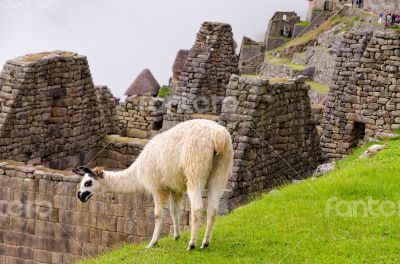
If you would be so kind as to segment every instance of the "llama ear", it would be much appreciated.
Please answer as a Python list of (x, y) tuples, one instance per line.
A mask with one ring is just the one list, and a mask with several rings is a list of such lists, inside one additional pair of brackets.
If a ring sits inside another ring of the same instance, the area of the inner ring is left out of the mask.
[(100, 179), (104, 178), (104, 167), (95, 167), (93, 170), (95, 178), (100, 178)]
[(83, 176), (87, 173), (93, 176), (96, 174), (90, 169), (84, 166), (79, 166), (72, 170), (72, 171), (78, 175)]

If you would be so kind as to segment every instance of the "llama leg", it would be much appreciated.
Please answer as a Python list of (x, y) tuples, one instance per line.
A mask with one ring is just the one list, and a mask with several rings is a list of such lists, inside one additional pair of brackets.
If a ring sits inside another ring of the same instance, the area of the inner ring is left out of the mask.
[(210, 178), (208, 184), (207, 196), (208, 196), (207, 221), (206, 232), (202, 244), (201, 248), (205, 248), (209, 246), (213, 228), (216, 218), (221, 196), (223, 195), (224, 189), (228, 181), (229, 173), (223, 159), (218, 159), (215, 165), (210, 174)]
[(211, 237), (213, 227), (215, 222), (218, 209), (219, 205), (220, 198), (222, 194), (224, 186), (218, 186), (218, 184), (213, 185), (209, 184), (208, 193), (207, 191), (208, 197), (207, 219), (207, 223), (205, 235), (202, 244), (201, 248), (207, 248), (209, 245)]
[(187, 250), (191, 250), (194, 249), (198, 238), (198, 234), (201, 222), (202, 199), (202, 197), (201, 193), (202, 189), (203, 188), (197, 188), (193, 190), (188, 190), (188, 195), (190, 200), (191, 206), (191, 237)]
[(174, 193), (176, 192), (171, 192), (170, 197), (170, 211), (172, 219), (174, 230), (174, 240), (178, 240), (180, 238), (180, 234), (179, 219), (180, 218), (179, 209), (182, 197), (182, 194)]
[(158, 193), (160, 194), (157, 194), (153, 195), (155, 209), (154, 213), (155, 217), (155, 225), (152, 239), (148, 245), (147, 248), (151, 248), (157, 245), (160, 235), (162, 227), (162, 223), (164, 211), (164, 207), (166, 202), (166, 199), (164, 194)]

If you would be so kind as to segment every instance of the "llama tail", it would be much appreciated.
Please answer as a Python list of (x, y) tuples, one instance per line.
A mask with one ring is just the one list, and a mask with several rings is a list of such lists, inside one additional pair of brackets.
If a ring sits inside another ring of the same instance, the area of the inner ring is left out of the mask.
[(227, 129), (223, 127), (218, 127), (218, 128), (212, 131), (212, 139), (214, 144), (214, 148), (217, 155), (221, 156), (225, 156), (226, 154), (231, 159), (233, 155), (233, 151), (232, 142), (231, 136)]
[(213, 166), (208, 183), (208, 200), (210, 205), (215, 204), (218, 208), (219, 200), (223, 193), (224, 188), (227, 184), (232, 169), (233, 161), (233, 151), (232, 140), (230, 134), (226, 128), (222, 127), (218, 127), (214, 132), (213, 136), (214, 148), (215, 152), (213, 162)]

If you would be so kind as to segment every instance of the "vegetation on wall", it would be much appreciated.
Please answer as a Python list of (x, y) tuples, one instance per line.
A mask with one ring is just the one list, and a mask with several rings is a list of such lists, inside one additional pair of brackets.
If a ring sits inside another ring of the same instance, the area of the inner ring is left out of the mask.
[(170, 88), (169, 86), (165, 85), (163, 85), (160, 89), (157, 95), (157, 97), (165, 97), (169, 96)]

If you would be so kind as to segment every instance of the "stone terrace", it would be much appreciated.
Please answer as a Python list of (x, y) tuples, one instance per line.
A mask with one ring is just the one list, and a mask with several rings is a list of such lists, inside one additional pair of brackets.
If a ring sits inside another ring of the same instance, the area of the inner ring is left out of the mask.
[(323, 120), (323, 133), (321, 139), (321, 146), (327, 159), (337, 159), (349, 154), (358, 143), (368, 137), (373, 137), (383, 133), (388, 133), (400, 127), (400, 34), (395, 32), (358, 32), (347, 32), (342, 41), (342, 47), (338, 54), (336, 67), (335, 84), (331, 88), (326, 103)]
[(47, 163), (50, 167), (63, 168), (78, 164), (86, 152), (97, 148), (97, 144), (109, 129), (108, 120), (100, 120), (101, 112), (86, 57), (70, 52), (51, 52), (24, 56), (7, 62), (0, 76), (0, 157), (4, 159), (11, 159), (36, 164)]

